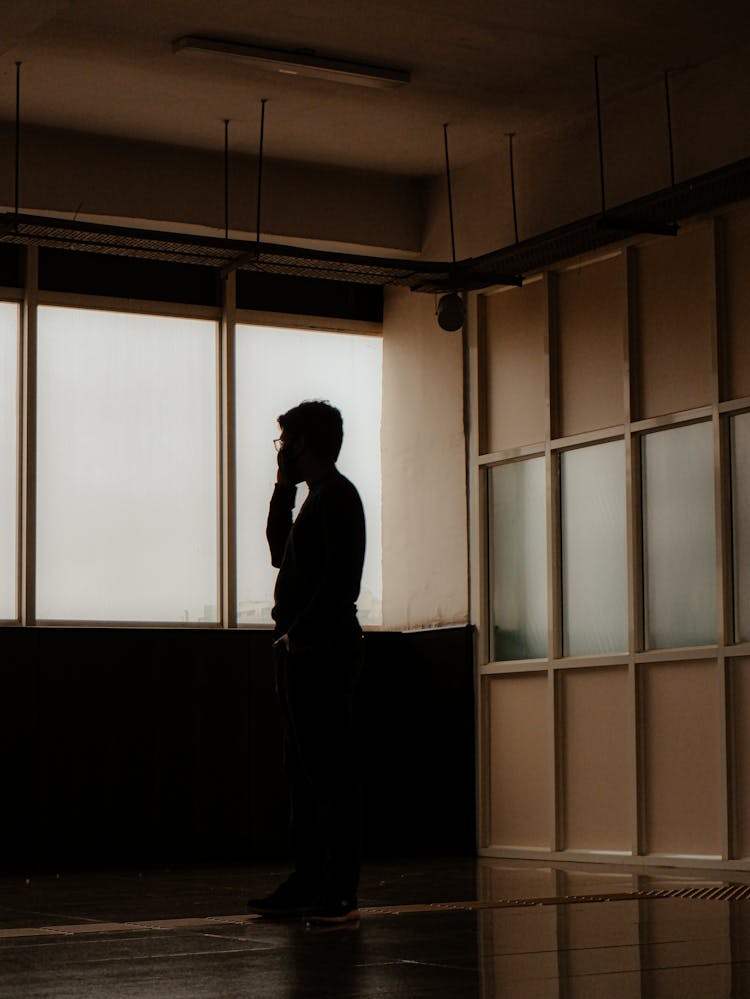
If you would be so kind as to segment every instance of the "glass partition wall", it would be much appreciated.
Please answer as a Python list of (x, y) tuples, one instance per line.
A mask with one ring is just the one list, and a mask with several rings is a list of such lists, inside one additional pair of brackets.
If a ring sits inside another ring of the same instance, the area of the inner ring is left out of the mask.
[(643, 517), (645, 648), (652, 649), (716, 644), (718, 631), (716, 611), (717, 606), (713, 444), (712, 425), (706, 421), (643, 435), (641, 460)]
[(496, 660), (545, 658), (547, 651), (546, 528), (544, 458), (537, 457), (497, 466), (491, 469), (488, 483), (490, 508), (490, 531), (494, 542), (490, 550), (492, 607), (491, 657)]
[(750, 769), (745, 760), (750, 719), (750, 366), (748, 304), (750, 208), (741, 205), (719, 216), (684, 225), (676, 237), (641, 237), (620, 248), (554, 268), (516, 287), (478, 293), (469, 334), (473, 373), (474, 618), (479, 630), (478, 733), (480, 780), (480, 849), (489, 855), (604, 860), (638, 858), (638, 862), (750, 867)]
[[(368, 545), (360, 608), (363, 625), (381, 623), (380, 463), (381, 339), (375, 323), (356, 322), (358, 333), (324, 330), (325, 321), (300, 318), (299, 328), (279, 327), (255, 324), (252, 312), (245, 311), (239, 324), (233, 300), (222, 308), (38, 291), (33, 248), (24, 299), (0, 301), (0, 459), (6, 472), (0, 483), (0, 621), (8, 623), (81, 623), (221, 627), (240, 625), (269, 627), (275, 573), (265, 543), (265, 521), (276, 472), (277, 415), (306, 398), (327, 399), (342, 411), (346, 437), (338, 465), (359, 487), (367, 515)], [(226, 296), (234, 296), (234, 281), (226, 282)]]
[(563, 655), (571, 656), (627, 652), (627, 575), (625, 477), (625, 454), (623, 441), (619, 440), (563, 451), (560, 456), (561, 550), (562, 571), (561, 588), (564, 597), (562, 615)]

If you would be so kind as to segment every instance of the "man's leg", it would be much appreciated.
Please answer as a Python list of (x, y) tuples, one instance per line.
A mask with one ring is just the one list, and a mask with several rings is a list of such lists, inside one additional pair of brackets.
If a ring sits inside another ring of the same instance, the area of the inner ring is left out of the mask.
[(359, 749), (353, 719), (353, 702), (356, 683), (361, 669), (361, 641), (342, 648), (329, 648), (324, 654), (300, 657), (295, 679), (298, 684), (290, 700), (300, 747), (300, 754), (315, 801), (319, 835), (325, 847), (326, 863), (324, 888), (321, 911), (329, 908), (345, 911), (356, 909), (361, 847), (361, 789), (359, 767)]
[(288, 654), (282, 651), (280, 655), (280, 673), (283, 678), (283, 686), (279, 693), (284, 727), (284, 768), (289, 783), (290, 799), (290, 829), (296, 878), (305, 892), (318, 899), (323, 889), (325, 862), (325, 845), (322, 838), (317, 804), (310, 777), (308, 761), (308, 712), (315, 709), (300, 692), (299, 683), (295, 678), (297, 671)]
[(249, 900), (250, 911), (269, 916), (295, 916), (302, 915), (319, 904), (324, 881), (325, 853), (321, 839), (318, 812), (306, 770), (298, 732), (296, 714), (292, 706), (296, 699), (294, 693), (290, 696), (290, 686), (295, 687), (290, 672), (288, 653), (282, 648), (276, 648), (274, 654), (276, 691), (282, 720), (284, 743), (284, 769), (289, 783), (290, 805), (290, 829), (294, 861), (294, 870), (290, 877), (268, 896)]

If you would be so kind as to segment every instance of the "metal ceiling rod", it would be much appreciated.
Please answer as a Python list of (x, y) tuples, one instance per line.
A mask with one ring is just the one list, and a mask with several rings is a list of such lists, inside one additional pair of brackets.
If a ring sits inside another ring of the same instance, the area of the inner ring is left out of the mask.
[(452, 262), (456, 264), (455, 238), (453, 209), (450, 164), (448, 141), (448, 124), (443, 124), (444, 134), (444, 142), (446, 171), (449, 211), (451, 240), (452, 254)]
[(601, 103), (598, 66), (599, 56), (594, 55), (594, 68), (596, 103), (600, 183), (601, 199), (601, 212), (599, 222), (601, 228), (614, 231), (618, 230), (639, 233), (651, 233), (661, 235), (676, 235), (679, 227), (673, 222), (655, 222), (651, 219), (632, 217), (622, 218), (621, 209), (607, 211), (605, 193), (605, 168), (603, 146)]
[[(441, 297), (436, 305), (436, 313), (438, 324), (442, 329), (451, 332), (455, 332), (463, 328), (466, 314), (465, 303), (457, 289), (453, 288)], [(452, 256), (452, 263), (451, 272), (455, 275), (456, 267), (455, 237), (448, 137), (448, 123), (443, 125), (444, 133), (445, 162), (448, 194)]]
[(225, 118), (224, 123), (224, 223), (225, 239), (229, 239), (229, 120)]
[(260, 253), (261, 211), (262, 178), (263, 160), (264, 130), (266, 98), (262, 98), (261, 103), (260, 138), (259, 143), (258, 170), (257, 197), (256, 228), (256, 254), (259, 258)]
[(601, 211), (603, 217), (606, 213), (605, 186), (605, 176), (603, 146), (601, 105), (598, 62), (599, 56), (595, 54), (594, 59), (595, 88), (597, 123), (600, 182), (601, 204)]
[(669, 70), (667, 69), (664, 74), (665, 89), (666, 109), (669, 147), (670, 171), (671, 186), (674, 187), (675, 183), (674, 149), (673, 144), (673, 137), (670, 94), (669, 79)]
[(513, 140), (515, 133), (510, 132), (506, 134), (509, 140), (509, 152), (510, 174), (513, 214), (515, 241), (517, 244), (519, 241), (519, 236), (517, 216), (516, 195), (514, 167), (513, 146)]
[(259, 265), (261, 254), (261, 222), (262, 188), (263, 155), (264, 139), (265, 107), (268, 99), (262, 98), (261, 103), (260, 136), (259, 141), (257, 188), (256, 221), (256, 236), (254, 249), (241, 253), (233, 260), (225, 263), (220, 270), (225, 279), (229, 274), (250, 264)]
[(21, 62), (16, 61), (16, 95), (15, 118), (15, 180), (14, 203), (14, 213), (17, 219), (20, 207), (20, 92)]

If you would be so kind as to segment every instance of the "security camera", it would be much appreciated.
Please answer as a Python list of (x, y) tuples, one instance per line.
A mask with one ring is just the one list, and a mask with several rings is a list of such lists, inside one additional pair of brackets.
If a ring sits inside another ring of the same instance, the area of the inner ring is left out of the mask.
[(436, 313), (439, 326), (444, 330), (451, 332), (455, 332), (462, 328), (465, 317), (465, 308), (463, 300), (459, 294), (455, 293), (450, 293), (442, 296), (438, 303)]

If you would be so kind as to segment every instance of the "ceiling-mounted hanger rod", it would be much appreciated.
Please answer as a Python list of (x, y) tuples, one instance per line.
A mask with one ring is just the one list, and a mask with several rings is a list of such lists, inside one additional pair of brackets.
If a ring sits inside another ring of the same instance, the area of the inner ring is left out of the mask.
[(599, 225), (604, 229), (664, 235), (677, 235), (678, 228), (677, 223), (657, 221), (648, 218), (632, 217), (624, 218), (620, 210), (607, 211), (605, 192), (605, 166), (603, 146), (602, 117), (599, 75), (599, 55), (594, 55), (594, 71), (600, 180), (601, 202), (601, 210)]
[(515, 242), (519, 243), (519, 236), (517, 215), (516, 194), (514, 167), (513, 140), (515, 133), (511, 132), (505, 134), (509, 140), (509, 159), (513, 215)]
[(264, 134), (265, 111), (267, 99), (263, 98), (261, 102), (260, 137), (259, 144), (258, 167), (257, 198), (256, 227), (256, 252), (259, 257), (260, 251), (261, 217), (262, 172), (263, 166), (263, 156)]
[(18, 218), (20, 207), (20, 99), (21, 77), (21, 62), (16, 61), (16, 91), (15, 114), (15, 161), (14, 206), (14, 215)]
[(448, 124), (443, 124), (446, 174), (449, 210), (450, 227), (452, 254), (452, 261), (455, 265), (456, 260), (455, 239), (452, 194), (450, 164), (448, 140)]
[(669, 68), (664, 72), (666, 110), (669, 148), (670, 172), (671, 187), (675, 187), (675, 175), (674, 156), (673, 137), (671, 107), (669, 79)]
[(601, 105), (598, 62), (600, 57), (595, 54), (594, 59), (595, 91), (596, 103), (598, 146), (600, 181), (601, 209), (602, 216), (606, 214), (605, 183), (605, 176), (603, 146)]
[(224, 123), (224, 231), (225, 239), (229, 239), (229, 120), (225, 118)]

